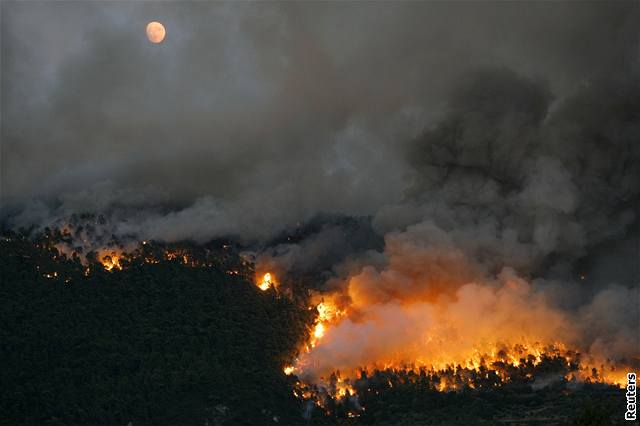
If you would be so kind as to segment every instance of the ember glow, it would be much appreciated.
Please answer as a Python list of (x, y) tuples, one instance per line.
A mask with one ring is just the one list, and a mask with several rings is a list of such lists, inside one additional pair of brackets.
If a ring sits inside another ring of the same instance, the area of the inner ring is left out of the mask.
[(272, 277), (271, 273), (268, 272), (263, 275), (262, 279), (257, 285), (260, 290), (265, 291), (271, 288), (274, 284), (275, 283)]
[(308, 344), (305, 348), (307, 353), (310, 351), (310, 348), (314, 348), (325, 335), (328, 328), (333, 324), (337, 322), (338, 318), (344, 315), (344, 311), (339, 310), (330, 298), (324, 299), (316, 306), (316, 309), (318, 314), (311, 334), (311, 338)]
[(120, 263), (123, 254), (111, 251), (113, 252), (105, 252), (99, 256), (100, 262), (107, 271), (118, 270), (122, 270), (122, 266)]
[[(248, 261), (241, 259), (230, 244), (223, 243), (208, 247), (196, 247), (192, 245), (159, 243), (157, 242), (129, 240), (108, 240), (87, 231), (96, 225), (90, 220), (75, 224), (63, 220), (52, 230), (44, 234), (36, 246), (48, 250), (53, 261), (60, 260), (77, 262), (82, 268), (82, 273), (85, 277), (100, 270), (112, 273), (126, 269), (133, 265), (148, 264), (157, 264), (164, 262), (195, 268), (220, 268), (228, 275), (246, 278), (254, 275), (253, 266)], [(50, 279), (58, 278), (53, 272), (44, 276)], [(64, 277), (66, 283), (70, 277)]]

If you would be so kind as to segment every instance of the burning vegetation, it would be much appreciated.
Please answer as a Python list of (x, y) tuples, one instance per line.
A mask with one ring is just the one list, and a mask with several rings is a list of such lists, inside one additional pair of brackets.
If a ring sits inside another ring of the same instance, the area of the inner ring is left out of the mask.
[[(292, 397), (302, 405), (304, 417), (352, 418), (365, 416), (389, 396), (399, 392), (427, 398), (451, 392), (476, 395), (514, 388), (544, 389), (553, 386), (569, 389), (587, 385), (621, 386), (633, 360), (612, 360), (581, 350), (575, 340), (566, 339), (565, 329), (569, 319), (547, 306), (526, 281), (507, 270), (494, 282), (464, 284), (473, 273), (473, 268), (459, 264), (453, 277), (444, 269), (440, 269), (439, 279), (447, 281), (447, 286), (431, 285), (434, 291), (414, 291), (406, 280), (404, 290), (388, 283), (375, 285), (378, 293), (367, 291), (374, 280), (402, 281), (402, 275), (425, 280), (416, 271), (392, 262), (389, 270), (380, 272), (364, 268), (326, 292), (308, 288), (301, 293), (290, 291), (291, 280), (276, 281), (275, 274), (256, 267), (240, 248), (227, 241), (198, 245), (146, 241), (124, 244), (114, 240), (106, 248), (88, 249), (75, 242), (74, 227), (70, 225), (60, 230), (48, 230), (34, 240), (11, 232), (4, 237), (4, 242), (24, 247), (15, 253), (35, 268), (43, 278), (68, 285), (103, 276), (128, 273), (143, 268), (173, 266), (190, 270), (218, 271), (227, 277), (234, 277), (256, 286), (261, 292), (299, 307), (296, 343), (279, 361)], [(440, 266), (447, 265), (449, 259), (439, 255)], [(544, 324), (534, 324), (540, 317), (545, 319)]]
[[(227, 241), (213, 241), (205, 245), (126, 240), (121, 240), (104, 230), (105, 218), (87, 215), (85, 216), (73, 216), (67, 222), (52, 229), (48, 228), (34, 236), (10, 232), (5, 235), (5, 240), (25, 240), (47, 253), (51, 260), (63, 264), (71, 263), (82, 271), (82, 275), (87, 276), (100, 271), (115, 272), (145, 264), (156, 264), (167, 262), (195, 268), (213, 268), (224, 271), (227, 275), (240, 275), (245, 278), (253, 277), (253, 264), (240, 255), (239, 247)], [(69, 282), (73, 277), (64, 277), (57, 271), (43, 271), (43, 277), (50, 279), (62, 279)], [(39, 270), (42, 266), (36, 265)]]
[[(317, 306), (317, 316), (310, 330), (309, 339), (303, 346), (295, 363), (284, 368), (284, 374), (296, 376), (294, 395), (317, 406), (329, 413), (340, 413), (349, 417), (356, 417), (364, 413), (369, 402), (383, 392), (387, 392), (396, 387), (407, 387), (425, 392), (460, 392), (497, 390), (508, 386), (529, 386), (537, 388), (560, 384), (575, 386), (579, 384), (600, 384), (624, 387), (627, 372), (630, 366), (608, 360), (598, 362), (593, 356), (569, 349), (561, 342), (545, 345), (540, 343), (488, 344), (484, 346), (470, 346), (468, 352), (445, 351), (458, 344), (453, 338), (448, 341), (438, 338), (438, 349), (424, 346), (422, 355), (411, 358), (406, 357), (420, 346), (417, 341), (409, 348), (390, 346), (391, 357), (367, 358), (374, 360), (357, 366), (345, 364), (338, 368), (331, 368), (343, 360), (336, 358), (331, 359), (336, 363), (320, 371), (322, 361), (331, 354), (321, 353), (320, 358), (315, 357), (315, 350), (323, 351), (323, 338), (332, 334), (342, 321), (349, 321), (347, 312), (324, 299)], [(339, 344), (348, 346), (354, 342), (343, 341)], [(368, 352), (372, 348), (360, 347), (361, 351)], [(433, 341), (433, 337), (427, 336), (429, 343)]]
[(263, 291), (265, 291), (275, 286), (275, 282), (273, 278), (272, 277), (271, 273), (268, 272), (263, 275), (261, 280), (257, 283), (258, 288)]
[[(316, 316), (308, 331), (308, 338), (300, 347), (297, 357), (284, 371), (296, 379), (296, 395), (328, 411), (353, 416), (362, 414), (381, 391), (405, 385), (431, 392), (480, 392), (524, 386), (540, 389), (555, 383), (570, 386), (597, 384), (619, 388), (624, 384), (626, 372), (636, 370), (640, 359), (633, 339), (624, 328), (594, 333), (589, 327), (603, 329), (594, 319), (604, 305), (634, 297), (632, 291), (615, 287), (604, 291), (579, 310), (566, 310), (554, 303), (543, 285), (522, 276), (513, 269), (504, 266), (489, 274), (485, 265), (447, 243), (447, 237), (429, 223), (409, 230), (388, 235), (385, 242), (385, 262), (375, 267), (363, 262), (344, 277), (328, 282), (329, 291), (313, 293), (310, 305)], [(436, 232), (444, 242), (429, 245), (423, 234)], [(372, 387), (369, 382), (375, 377), (393, 377)]]

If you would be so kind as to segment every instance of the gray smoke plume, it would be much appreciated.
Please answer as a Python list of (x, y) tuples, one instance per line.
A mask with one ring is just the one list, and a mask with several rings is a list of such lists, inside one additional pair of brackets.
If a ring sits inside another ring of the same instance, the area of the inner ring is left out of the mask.
[[(358, 367), (422, 363), (464, 362), (481, 348), (491, 352), (490, 342), (554, 345), (557, 341), (583, 352), (593, 365), (635, 365), (640, 359), (638, 307), (638, 224), (640, 184), (640, 71), (636, 57), (627, 68), (593, 81), (552, 107), (549, 88), (505, 69), (481, 71), (466, 79), (454, 93), (442, 120), (412, 142), (408, 160), (417, 172), (406, 201), (381, 208), (372, 221), (375, 229), (385, 237), (384, 261), (375, 266), (364, 256), (360, 268), (351, 269), (336, 287), (339, 299), (332, 302), (348, 314), (329, 329), (310, 352), (303, 352), (297, 366), (303, 376), (314, 381), (336, 369), (349, 372)], [(600, 273), (598, 262), (605, 250), (616, 250), (618, 267), (628, 271), (624, 276)]]
[[(55, 217), (80, 204), (86, 209), (105, 210), (105, 206), (124, 207), (131, 200), (135, 211), (143, 204), (162, 207), (140, 226), (149, 237), (208, 239), (225, 233), (238, 233), (247, 239), (263, 238), (322, 212), (374, 215), (381, 206), (400, 201), (411, 177), (405, 163), (407, 142), (439, 119), (450, 91), (474, 69), (489, 66), (507, 67), (522, 75), (546, 79), (550, 90), (560, 98), (589, 83), (592, 76), (618, 68), (620, 57), (637, 58), (637, 43), (629, 41), (638, 7), (632, 4), (451, 4), (234, 4), (218, 3), (2, 2), (2, 200), (4, 216), (21, 211), (28, 200), (45, 203)], [(161, 45), (151, 45), (144, 36), (144, 26), (153, 18), (165, 22), (168, 37)], [(513, 99), (520, 109), (545, 107), (545, 99)], [(27, 213), (11, 223), (26, 225), (34, 214), (30, 206)], [(513, 150), (504, 150), (502, 156), (517, 155)], [(499, 87), (500, 73), (493, 78)]]

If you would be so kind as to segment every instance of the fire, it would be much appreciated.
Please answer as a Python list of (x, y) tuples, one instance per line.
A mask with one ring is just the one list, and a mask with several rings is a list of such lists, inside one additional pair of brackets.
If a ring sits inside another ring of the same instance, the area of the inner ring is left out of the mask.
[[(282, 367), (284, 374), (298, 380), (293, 391), (296, 396), (324, 407), (329, 399), (344, 404), (355, 404), (349, 416), (358, 416), (358, 397), (420, 380), (430, 389), (443, 392), (500, 388), (514, 382), (534, 384), (539, 376), (556, 375), (560, 380), (605, 383), (624, 386), (627, 370), (609, 360), (576, 351), (581, 347), (566, 330), (572, 330), (573, 317), (548, 305), (532, 285), (512, 272), (503, 272), (496, 277), (475, 276), (458, 256), (429, 252), (406, 264), (401, 260), (421, 250), (410, 247), (406, 253), (392, 254), (387, 269), (365, 268), (346, 279), (340, 288), (332, 287), (333, 293), (315, 294), (308, 309), (317, 313), (308, 330), (308, 339), (299, 348), (296, 361)], [(142, 242), (138, 248), (110, 245), (95, 257), (107, 271), (120, 270), (138, 262), (155, 263), (166, 261), (191, 267), (223, 266), (226, 274), (252, 278), (253, 270), (237, 263), (226, 264), (190, 249), (163, 246), (156, 248), (153, 243)], [(266, 291), (278, 285), (271, 268), (263, 264), (253, 281), (260, 290)], [(89, 275), (96, 265), (81, 257), (84, 275)], [(55, 246), (59, 254), (70, 258), (74, 253)], [(43, 273), (44, 278), (57, 279), (58, 273)], [(372, 374), (376, 375), (376, 381), (369, 380)]]
[[(248, 280), (253, 274), (253, 264), (244, 259), (239, 259), (229, 253), (231, 246), (226, 244), (218, 248), (204, 248), (191, 245), (183, 246), (176, 244), (166, 244), (147, 241), (113, 241), (103, 244), (99, 241), (77, 231), (71, 234), (68, 228), (62, 228), (51, 234), (45, 234), (40, 242), (36, 246), (45, 249), (51, 250), (51, 259), (55, 261), (59, 259), (64, 259), (79, 263), (82, 267), (84, 276), (89, 276), (96, 270), (103, 270), (111, 272), (124, 269), (144, 263), (149, 264), (158, 264), (168, 262), (194, 268), (215, 268), (220, 269), (230, 275), (237, 275)], [(267, 283), (260, 283), (259, 285), (277, 286), (274, 278), (271, 273)]]
[[(332, 372), (329, 376), (320, 377), (306, 383), (297, 381), (294, 390), (294, 396), (313, 403), (330, 414), (333, 407), (339, 404), (346, 410), (349, 417), (360, 416), (365, 410), (361, 402), (392, 388), (404, 386), (424, 386), (425, 390), (437, 392), (462, 391), (466, 389), (481, 390), (490, 390), (502, 388), (512, 383), (518, 383), (535, 387), (548, 380), (571, 382), (576, 380), (588, 383), (603, 383), (624, 386), (624, 370), (618, 370), (604, 366), (596, 370), (589, 361), (581, 365), (582, 354), (568, 350), (559, 344), (558, 347), (544, 347), (538, 346), (526, 347), (519, 345), (473, 356), (465, 362), (457, 362), (453, 360), (450, 364), (431, 365), (427, 361), (409, 364), (400, 362)], [(304, 372), (305, 366), (297, 364), (289, 371)]]
[(121, 259), (122, 261), (122, 255), (116, 252), (112, 252), (102, 255), (100, 258), (100, 262), (107, 271), (111, 271), (115, 269), (122, 270)]
[(339, 310), (334, 302), (329, 298), (323, 299), (316, 307), (318, 314), (312, 330), (310, 342), (307, 346), (307, 352), (309, 352), (309, 347), (314, 348), (317, 344), (325, 335), (331, 324), (337, 321), (341, 317), (345, 315), (345, 311)]
[(326, 322), (330, 321), (339, 315), (339, 313), (337, 309), (334, 305), (329, 302), (324, 302), (319, 303), (316, 308), (318, 312), (318, 317), (319, 321)]
[(336, 390), (335, 394), (337, 397), (339, 399), (351, 396), (356, 394), (355, 390), (354, 389), (349, 383), (345, 382), (344, 382), (340, 379), (338, 379), (338, 383), (336, 385)]
[(275, 285), (275, 281), (272, 277), (271, 273), (268, 272), (263, 275), (262, 281), (257, 284), (258, 288), (263, 291), (265, 291)]
[[(313, 308), (318, 312), (311, 327), (308, 341), (303, 345), (295, 362), (286, 371), (304, 378), (304, 382), (297, 385), (296, 395), (310, 395), (302, 399), (312, 400), (318, 407), (331, 407), (327, 399), (359, 407), (351, 411), (356, 415), (365, 408), (359, 406), (358, 395), (377, 394), (384, 389), (365, 389), (378, 381), (380, 372), (388, 379), (384, 388), (391, 388), (425, 377), (430, 389), (443, 392), (467, 389), (495, 389), (516, 382), (539, 386), (540, 378), (551, 374), (559, 380), (624, 385), (624, 370), (612, 362), (578, 351), (563, 339), (564, 334), (546, 331), (566, 324), (566, 318), (550, 310), (547, 306), (529, 302), (532, 290), (527, 282), (507, 276), (501, 288), (496, 283), (463, 285), (455, 297), (407, 299), (390, 303), (371, 303), (371, 298), (359, 292), (324, 294)], [(544, 326), (531, 320), (539, 317), (547, 320)], [(485, 303), (486, 311), (476, 310), (480, 304)], [(511, 306), (528, 307), (516, 312)], [(488, 313), (498, 313), (499, 322)], [(367, 382), (375, 374), (375, 382)]]
[(319, 339), (323, 337), (325, 333), (325, 328), (324, 324), (320, 322), (321, 323), (317, 323), (314, 329), (314, 333), (313, 334), (316, 339)]

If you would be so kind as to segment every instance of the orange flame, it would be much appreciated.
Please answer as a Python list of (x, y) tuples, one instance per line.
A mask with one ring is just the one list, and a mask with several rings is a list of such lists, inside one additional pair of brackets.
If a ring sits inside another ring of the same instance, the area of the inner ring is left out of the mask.
[(257, 283), (258, 288), (263, 291), (265, 291), (275, 285), (275, 281), (272, 277), (271, 273), (268, 272), (264, 274), (261, 282)]
[[(343, 309), (339, 308), (345, 299), (339, 294), (323, 295), (322, 301), (315, 306), (317, 316), (310, 330), (309, 339), (292, 366), (286, 368), (287, 374), (302, 374), (306, 381), (297, 385), (297, 395), (304, 395), (304, 389), (311, 389), (309, 398), (323, 408), (326, 402), (322, 392), (312, 391), (319, 387), (330, 397), (337, 401), (351, 396), (357, 397), (357, 391), (349, 384), (375, 370), (394, 372), (401, 375), (405, 381), (407, 377), (418, 377), (423, 370), (433, 375), (433, 390), (447, 391), (486, 386), (484, 380), (496, 387), (502, 386), (517, 378), (533, 381), (541, 363), (547, 362), (559, 369), (560, 377), (564, 376), (564, 380), (576, 380), (588, 382), (598, 382), (621, 386), (625, 383), (624, 369), (612, 363), (572, 350), (559, 339), (533, 333), (488, 334), (469, 346), (456, 332), (458, 316), (451, 316), (448, 322), (442, 322), (436, 327), (429, 327), (429, 323), (422, 323), (423, 338), (404, 342), (410, 347), (400, 347), (395, 351), (379, 351), (363, 360), (369, 360), (360, 366), (346, 362), (336, 363), (336, 357), (327, 357), (336, 347), (336, 336), (344, 336), (344, 325), (350, 332), (355, 325), (361, 324), (361, 311), (355, 310), (352, 303)], [(396, 308), (412, 313), (424, 309), (426, 304), (406, 302)], [(318, 368), (319, 353), (326, 366), (333, 369)], [(327, 378), (337, 373), (343, 377), (336, 381)], [(320, 345), (330, 349), (318, 351)], [(387, 387), (394, 387), (394, 383), (390, 380)], [(521, 290), (517, 287), (509, 291)], [(437, 308), (438, 303), (434, 302), (433, 306)], [(435, 315), (441, 314), (434, 309)]]
[(121, 259), (122, 259), (122, 255), (116, 252), (104, 253), (100, 258), (100, 262), (107, 271), (111, 271), (115, 269), (122, 270)]

